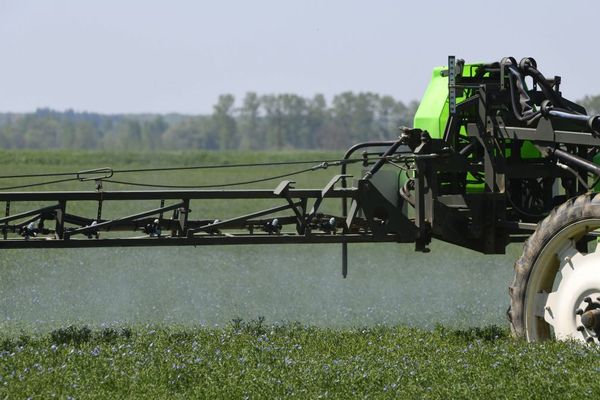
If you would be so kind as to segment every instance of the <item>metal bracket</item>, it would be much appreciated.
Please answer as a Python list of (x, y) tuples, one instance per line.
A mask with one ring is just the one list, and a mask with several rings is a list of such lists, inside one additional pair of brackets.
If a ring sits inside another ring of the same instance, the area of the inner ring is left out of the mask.
[(307, 230), (305, 228), (306, 222), (304, 217), (306, 206), (304, 205), (301, 213), (298, 207), (301, 203), (294, 203), (292, 199), (288, 195), (289, 189), (293, 189), (291, 185), (295, 183), (295, 181), (291, 181), (285, 180), (280, 183), (273, 192), (277, 196), (284, 197), (293, 211), (296, 217), (299, 227), (298, 231), (303, 233)]
[[(3, 231), (3, 239), (5, 240), (7, 239), (8, 229), (8, 222), (7, 220), (4, 224)], [(10, 216), (10, 201), (6, 201), (5, 214), (6, 217)]]
[(188, 229), (188, 237), (192, 237), (194, 233), (204, 231), (208, 231), (213, 230), (219, 228), (224, 228), (233, 224), (246, 221), (250, 219), (265, 216), (277, 212), (286, 210), (292, 208), (301, 204), (300, 202), (289, 205), (284, 205), (268, 209), (261, 211), (248, 214), (242, 216), (221, 221), (219, 221), (204, 225), (197, 228), (192, 229)]
[(332, 192), (334, 188), (336, 183), (341, 180), (352, 177), (352, 175), (344, 174), (340, 174), (334, 176), (323, 189), (321, 192), (321, 196), (315, 200), (315, 202), (309, 214), (309, 217), (313, 217), (317, 212), (321, 204), (325, 197), (326, 197)]
[(112, 178), (114, 172), (113, 172), (112, 168), (108, 167), (103, 167), (105, 168), (101, 168), (79, 171), (76, 175), (77, 179), (82, 182), (94, 180), (95, 181)]
[(293, 188), (292, 187), (291, 185), (295, 183), (295, 181), (284, 180), (286, 181), (283, 181), (277, 186), (273, 192), (276, 196), (285, 196), (289, 189)]
[(342, 179), (348, 178), (352, 177), (352, 175), (346, 174), (340, 174), (334, 176), (323, 189), (321, 192), (321, 198), (323, 198), (327, 196), (334, 188), (335, 184)]
[[(176, 204), (140, 213), (121, 218), (119, 218), (99, 223), (93, 226), (87, 226), (64, 232), (65, 240), (72, 236), (76, 234), (84, 234), (113, 226), (122, 222), (133, 221), (137, 219), (154, 215), (164, 211), (177, 210), (183, 207), (187, 209), (187, 205), (184, 201)], [(55, 209), (58, 206), (54, 206)]]
[(455, 115), (456, 111), (456, 60), (455, 56), (448, 56), (448, 79), (449, 101), (449, 111), (451, 116)]

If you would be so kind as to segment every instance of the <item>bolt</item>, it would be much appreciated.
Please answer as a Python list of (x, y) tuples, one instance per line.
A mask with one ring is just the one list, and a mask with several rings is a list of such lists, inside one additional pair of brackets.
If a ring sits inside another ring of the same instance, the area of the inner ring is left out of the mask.
[(590, 297), (589, 296), (584, 298), (584, 302), (588, 303), (592, 303), (592, 301)]
[(586, 339), (587, 343), (594, 343), (594, 339), (593, 337), (589, 337)]
[(575, 313), (578, 315), (582, 315), (584, 311), (581, 309), (577, 309)]
[(585, 327), (583, 326), (578, 326), (577, 329), (580, 333), (581, 332), (585, 331)]

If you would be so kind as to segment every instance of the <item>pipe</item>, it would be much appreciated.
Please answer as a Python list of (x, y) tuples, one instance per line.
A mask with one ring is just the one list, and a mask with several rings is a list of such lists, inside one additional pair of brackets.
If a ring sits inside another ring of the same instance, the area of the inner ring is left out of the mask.
[(367, 180), (371, 178), (387, 161), (387, 157), (395, 153), (398, 148), (402, 145), (405, 139), (401, 137), (390, 146), (383, 155), (364, 176), (363, 179)]
[(576, 114), (555, 109), (550, 109), (547, 111), (548, 115), (556, 117), (570, 120), (585, 123), (589, 129), (596, 133), (600, 133), (600, 116), (597, 115), (591, 116), (583, 114)]
[(600, 167), (592, 162), (576, 155), (570, 153), (559, 149), (548, 149), (551, 153), (552, 156), (571, 164), (575, 166), (586, 170), (596, 175), (596, 176), (600, 176)]
[[(373, 141), (369, 142), (364, 142), (353, 145), (351, 148), (347, 150), (342, 160), (347, 160), (353, 153), (360, 149), (370, 147), (379, 147), (390, 146), (396, 143), (398, 141)], [(347, 278), (348, 266), (348, 243), (344, 241), (342, 244), (342, 274), (343, 278)], [(342, 204), (342, 213), (344, 217), (347, 217), (347, 199), (343, 197)], [(347, 171), (347, 163), (342, 163), (341, 170), (341, 174), (345, 175)], [(341, 180), (341, 184), (342, 188), (347, 188), (346, 179), (344, 176)], [(344, 226), (344, 230), (346, 229)]]
[(575, 114), (567, 112), (552, 109), (547, 112), (551, 116), (572, 120), (587, 123), (591, 116), (579, 114)]

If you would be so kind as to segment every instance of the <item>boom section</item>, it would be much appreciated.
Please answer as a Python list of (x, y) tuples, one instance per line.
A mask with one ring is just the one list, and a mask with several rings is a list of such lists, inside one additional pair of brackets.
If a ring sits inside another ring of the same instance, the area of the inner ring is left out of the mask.
[[(396, 234), (372, 228), (373, 218), (355, 218), (347, 226), (347, 218), (321, 212), (322, 204), (333, 203), (339, 207), (341, 199), (354, 202), (360, 195), (359, 188), (335, 188), (336, 183), (347, 176), (337, 174), (324, 189), (294, 189), (292, 181), (283, 181), (273, 190), (264, 189), (242, 190), (203, 190), (79, 191), (0, 192), (0, 202), (5, 202), (5, 216), (0, 218), (0, 248), (58, 248), (211, 245), (331, 243), (392, 242), (399, 240)], [(219, 218), (203, 216), (199, 210), (206, 208), (204, 202), (220, 200), (224, 202), (244, 201), (249, 212), (235, 213)], [(115, 214), (115, 210), (136, 210), (129, 213)]]

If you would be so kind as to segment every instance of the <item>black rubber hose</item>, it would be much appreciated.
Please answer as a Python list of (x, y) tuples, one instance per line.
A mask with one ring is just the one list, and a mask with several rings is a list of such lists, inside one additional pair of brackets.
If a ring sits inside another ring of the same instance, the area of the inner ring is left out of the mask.
[(544, 75), (533, 66), (529, 66), (524, 71), (527, 76), (531, 76), (534, 81), (540, 85), (544, 94), (554, 105), (559, 106), (572, 111), (570, 107), (563, 102), (561, 97), (552, 89)]
[[(521, 122), (529, 122), (533, 121), (541, 116), (541, 111), (534, 112), (532, 106), (528, 102), (529, 98), (526, 94), (524, 83), (522, 80), (522, 76), (516, 68), (512, 66), (508, 66), (509, 73), (509, 84), (511, 95), (511, 102), (514, 116)], [(529, 107), (529, 113), (527, 116), (522, 110), (522, 108), (519, 108), (516, 103), (515, 83), (514, 79), (516, 78), (518, 82), (518, 89), (522, 96), (524, 94), (526, 95), (526, 99), (520, 96), (520, 100), (521, 104)]]

